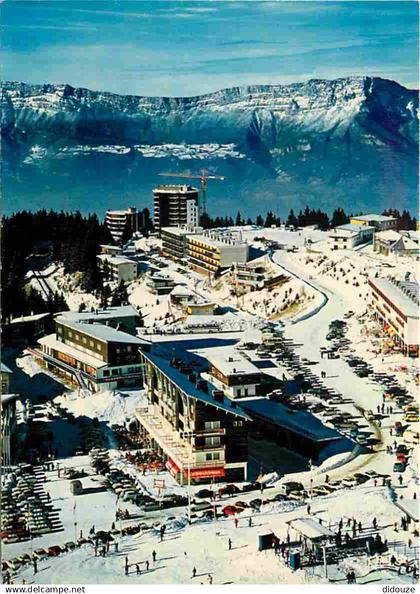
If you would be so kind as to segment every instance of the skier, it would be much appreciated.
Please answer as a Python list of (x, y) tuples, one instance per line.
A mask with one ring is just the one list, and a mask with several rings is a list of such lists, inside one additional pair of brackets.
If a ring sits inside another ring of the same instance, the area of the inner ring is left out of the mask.
[(136, 564), (136, 575), (140, 575), (141, 573), (141, 572), (139, 564)]
[(194, 567), (192, 571), (192, 578), (195, 578), (197, 573), (197, 571), (195, 567)]

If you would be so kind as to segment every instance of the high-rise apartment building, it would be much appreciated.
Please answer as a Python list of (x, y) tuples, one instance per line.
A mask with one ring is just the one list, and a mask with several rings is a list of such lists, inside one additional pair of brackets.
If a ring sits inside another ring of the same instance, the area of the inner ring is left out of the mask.
[(159, 231), (163, 227), (176, 227), (180, 225), (197, 226), (199, 219), (199, 190), (189, 185), (161, 185), (153, 190), (154, 198), (154, 223), (155, 229)]
[(131, 235), (135, 232), (145, 227), (145, 215), (144, 211), (139, 211), (134, 207), (129, 207), (125, 210), (108, 210), (106, 214), (105, 223), (109, 230), (113, 238), (116, 243), (121, 243), (126, 227)]

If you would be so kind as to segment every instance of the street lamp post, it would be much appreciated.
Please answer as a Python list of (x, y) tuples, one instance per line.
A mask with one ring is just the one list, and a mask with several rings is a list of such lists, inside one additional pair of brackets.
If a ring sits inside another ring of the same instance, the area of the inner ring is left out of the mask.
[(191, 460), (192, 456), (193, 440), (195, 437), (195, 431), (188, 431), (181, 434), (183, 438), (189, 438), (190, 442), (190, 446), (188, 450), (188, 459), (187, 472), (188, 506), (188, 523), (191, 524)]

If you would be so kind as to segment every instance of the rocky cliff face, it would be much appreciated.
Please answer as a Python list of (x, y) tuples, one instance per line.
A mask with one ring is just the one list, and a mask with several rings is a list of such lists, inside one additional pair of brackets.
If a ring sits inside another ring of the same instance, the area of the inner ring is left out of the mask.
[[(210, 192), (212, 212), (235, 211), (241, 204), (244, 213), (272, 208), (281, 214), (291, 207), (299, 208), (308, 203), (329, 209), (337, 204), (351, 205), (353, 209), (377, 209), (387, 206), (414, 207), (417, 192), (418, 94), (393, 82), (377, 78), (353, 77), (332, 81), (316, 80), (290, 85), (236, 87), (197, 97), (177, 98), (123, 96), (74, 88), (68, 85), (30, 85), (22, 83), (3, 83), (2, 88), (2, 126), (5, 169), (5, 197), (8, 204), (12, 193), (20, 202), (35, 199), (37, 208), (41, 193), (50, 207), (62, 207), (64, 194), (66, 207), (88, 209), (100, 203), (100, 211), (111, 205), (121, 205), (127, 200), (150, 203), (151, 187), (163, 179), (155, 177), (159, 171), (197, 172), (203, 167), (226, 176), (226, 184), (215, 183)], [(61, 177), (67, 178), (65, 192), (60, 183)]]

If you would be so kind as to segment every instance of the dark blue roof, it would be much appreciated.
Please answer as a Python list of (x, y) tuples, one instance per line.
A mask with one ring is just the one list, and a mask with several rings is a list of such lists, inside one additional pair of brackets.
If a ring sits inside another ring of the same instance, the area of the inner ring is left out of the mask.
[(249, 413), (253, 418), (258, 417), (316, 442), (327, 441), (341, 438), (342, 436), (335, 430), (325, 426), (321, 421), (311, 414), (307, 412), (292, 410), (280, 403), (268, 398), (256, 398), (254, 399), (240, 400), (241, 407)]
[(194, 383), (190, 381), (187, 375), (182, 373), (175, 367), (171, 365), (169, 360), (155, 353), (142, 351), (142, 355), (157, 367), (184, 392), (187, 396), (240, 417), (250, 420), (250, 418), (240, 405), (226, 397), (223, 397), (223, 401), (217, 401), (213, 398), (212, 393), (214, 386), (207, 381), (208, 393), (198, 389)]

